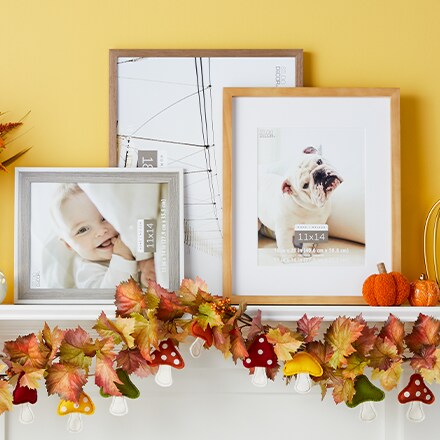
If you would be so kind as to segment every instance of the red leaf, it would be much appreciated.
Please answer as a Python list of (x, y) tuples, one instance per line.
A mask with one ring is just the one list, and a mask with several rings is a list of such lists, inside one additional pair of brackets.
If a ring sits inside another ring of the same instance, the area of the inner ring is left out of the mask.
[(412, 332), (404, 338), (408, 347), (413, 353), (420, 354), (423, 347), (432, 345), (437, 346), (440, 342), (440, 337), (439, 333), (440, 329), (440, 321), (428, 316), (421, 314), (419, 314), (418, 318), (414, 325)]
[(263, 326), (261, 320), (262, 311), (258, 308), (256, 316), (252, 319), (252, 321), (247, 337), (248, 340), (252, 340), (259, 334), (264, 332), (263, 330)]
[(145, 295), (140, 287), (132, 277), (127, 282), (123, 282), (117, 286), (115, 295), (116, 315), (124, 317), (129, 317), (132, 312), (140, 313), (146, 308)]
[(231, 351), (233, 358), (234, 362), (236, 363), (238, 359), (243, 359), (249, 356), (248, 351), (247, 351), (243, 337), (239, 329), (235, 328), (230, 332), (231, 346)]
[(28, 365), (38, 368), (45, 368), (47, 362), (45, 357), (40, 350), (38, 340), (35, 334), (30, 334), (23, 337), (19, 337), (14, 341), (7, 341), (4, 345), (4, 351), (9, 357), (11, 362), (17, 363), (23, 366)]
[(358, 322), (364, 325), (361, 335), (353, 344), (353, 346), (359, 355), (366, 357), (371, 350), (374, 346), (376, 339), (377, 328), (375, 327), (370, 328), (367, 323), (362, 317), (362, 315), (359, 315), (354, 319)]
[(61, 399), (68, 400), (77, 403), (83, 387), (87, 382), (87, 378), (84, 371), (73, 366), (61, 364), (54, 364), (47, 370), (46, 387), (49, 395), (58, 394)]
[(139, 367), (147, 365), (147, 361), (143, 358), (138, 348), (134, 349), (129, 349), (121, 350), (118, 354), (116, 360), (117, 366), (123, 369), (129, 374), (134, 373)]
[(170, 292), (163, 288), (158, 284), (152, 281), (149, 281), (147, 293), (156, 295), (160, 300), (157, 312), (157, 318), (163, 321), (174, 320), (172, 319), (180, 318), (187, 311), (186, 307), (182, 305), (179, 298), (175, 292)]
[(421, 348), (419, 354), (415, 354), (412, 358), (410, 362), (411, 366), (414, 370), (418, 372), (421, 368), (432, 369), (435, 364), (437, 359), (435, 354), (436, 350), (436, 346), (433, 345)]
[(397, 318), (392, 314), (390, 314), (388, 319), (382, 328), (379, 334), (383, 339), (387, 338), (396, 348), (399, 355), (403, 353), (404, 349), (404, 324)]
[(312, 317), (310, 320), (305, 313), (297, 323), (297, 331), (303, 335), (305, 343), (311, 342), (318, 335), (322, 321), (323, 321), (323, 317)]

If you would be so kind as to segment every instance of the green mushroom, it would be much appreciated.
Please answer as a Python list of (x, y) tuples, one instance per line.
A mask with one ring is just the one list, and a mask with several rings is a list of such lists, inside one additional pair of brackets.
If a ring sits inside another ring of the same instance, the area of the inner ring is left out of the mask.
[[(132, 399), (136, 399), (140, 396), (140, 392), (138, 388), (133, 384), (128, 375), (123, 369), (120, 368), (116, 370), (117, 375), (122, 384), (115, 383), (116, 386), (120, 392), (121, 392), (122, 396), (113, 396), (109, 411), (113, 415), (118, 416), (122, 416), (128, 414), (128, 407), (126, 402), (125, 397)], [(101, 386), (100, 392), (101, 396), (106, 398), (111, 396), (109, 394), (105, 393)]]
[(368, 378), (364, 375), (361, 375), (356, 378), (354, 387), (355, 389), (355, 394), (351, 402), (346, 402), (346, 405), (351, 408), (361, 405), (360, 418), (363, 421), (371, 421), (375, 419), (377, 415), (372, 402), (382, 401), (385, 397), (385, 393), (370, 382)]

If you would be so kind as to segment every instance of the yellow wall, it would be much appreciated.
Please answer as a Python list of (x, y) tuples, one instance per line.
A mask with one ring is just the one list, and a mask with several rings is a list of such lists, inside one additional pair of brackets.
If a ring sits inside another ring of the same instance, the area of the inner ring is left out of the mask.
[[(33, 149), (18, 162), (18, 166), (106, 166), (108, 155), (108, 48), (303, 48), (305, 52), (304, 78), (305, 86), (401, 87), (403, 272), (410, 278), (415, 278), (423, 268), (422, 243), (423, 222), (429, 208), (440, 195), (438, 179), (438, 165), (440, 157), (440, 3), (436, 0), (301, 0), (155, 0), (11, 0), (1, 0), (0, 75), (0, 111), (10, 111), (10, 118), (20, 118), (29, 108), (32, 112), (25, 125), (33, 128), (20, 143), (34, 145)], [(13, 205), (14, 189), (13, 168), (8, 174), (0, 173), (0, 268), (13, 285)], [(10, 287), (7, 301), (12, 302), (13, 292)]]

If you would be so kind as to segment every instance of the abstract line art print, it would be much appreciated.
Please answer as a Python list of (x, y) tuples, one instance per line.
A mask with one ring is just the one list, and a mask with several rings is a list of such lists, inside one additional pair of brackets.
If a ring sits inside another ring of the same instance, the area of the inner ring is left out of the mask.
[(222, 248), (223, 244), (222, 215), (222, 105), (223, 87), (290, 87), (302, 85), (302, 50), (246, 50), (188, 51), (110, 50), (111, 70), (110, 87), (110, 166), (127, 167), (167, 167), (184, 169), (184, 215), (185, 277), (194, 278), (198, 275), (207, 282), (213, 293), (221, 294), (222, 290)]

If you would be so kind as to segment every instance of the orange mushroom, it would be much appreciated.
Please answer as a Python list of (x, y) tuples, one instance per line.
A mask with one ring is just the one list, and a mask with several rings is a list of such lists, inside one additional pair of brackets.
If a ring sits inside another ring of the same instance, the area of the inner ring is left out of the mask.
[(191, 345), (189, 350), (192, 357), (196, 358), (200, 357), (202, 347), (204, 346), (208, 348), (212, 346), (213, 340), (213, 334), (209, 324), (204, 331), (197, 321), (194, 321), (191, 327), (191, 331), (192, 335), (196, 337), (195, 341)]

